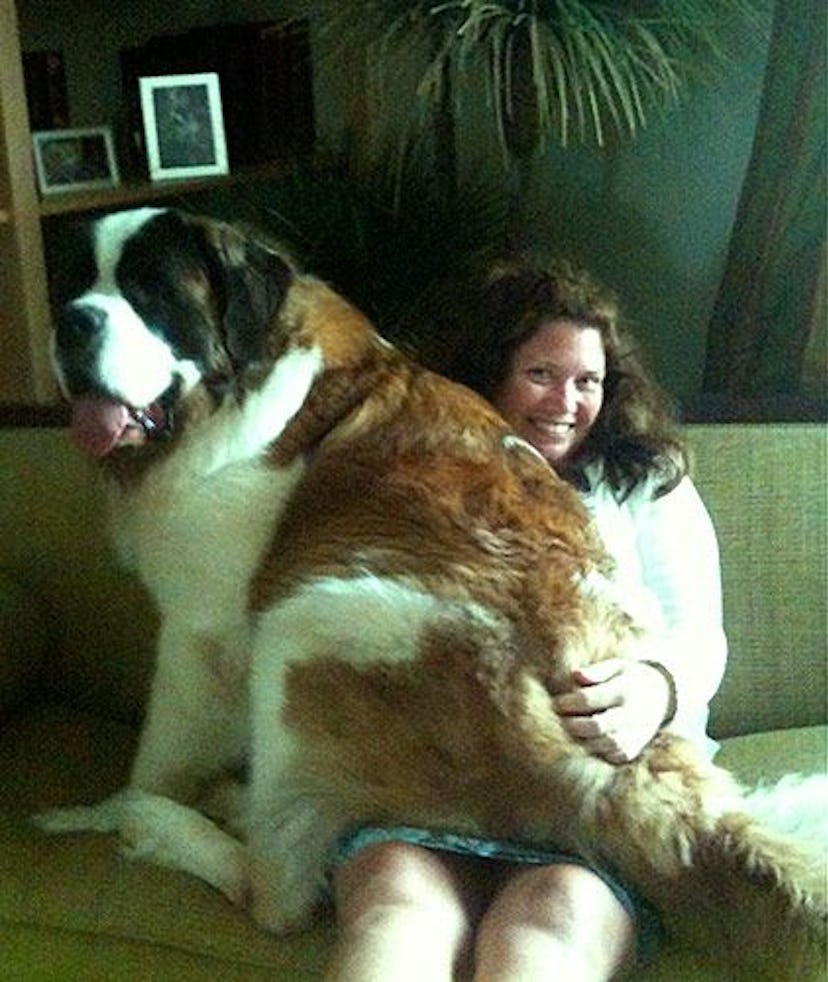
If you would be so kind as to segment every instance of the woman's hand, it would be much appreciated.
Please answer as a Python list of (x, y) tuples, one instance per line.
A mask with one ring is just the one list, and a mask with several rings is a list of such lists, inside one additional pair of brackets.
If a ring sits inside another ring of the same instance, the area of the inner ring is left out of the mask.
[(665, 673), (648, 663), (612, 658), (573, 671), (573, 679), (579, 689), (554, 698), (554, 705), (568, 733), (594, 755), (614, 764), (626, 763), (636, 758), (657, 732), (669, 713), (674, 693)]

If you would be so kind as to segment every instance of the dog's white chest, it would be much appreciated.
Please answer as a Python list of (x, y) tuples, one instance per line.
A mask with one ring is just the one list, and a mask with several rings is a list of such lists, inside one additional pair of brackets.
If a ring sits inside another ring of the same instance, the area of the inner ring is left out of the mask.
[(206, 478), (194, 475), (186, 481), (180, 475), (163, 472), (152, 476), (116, 518), (116, 537), (129, 563), (136, 569), (164, 615), (187, 621), (193, 630), (211, 632), (246, 618), (248, 586), (277, 523), (281, 507), (302, 471), (299, 464), (286, 469), (274, 469), (261, 462), (240, 462)]
[(284, 467), (274, 467), (266, 458), (267, 450), (301, 407), (320, 368), (320, 353), (302, 348), (279, 359), (263, 387), (240, 404), (230, 400), (214, 416), (186, 433), (177, 451), (148, 472), (137, 490), (129, 493), (116, 514), (116, 536), (128, 560), (154, 595), (162, 614), (185, 620), (193, 630), (210, 632), (237, 624), (246, 617), (248, 587), (282, 512), (305, 468), (301, 458)]

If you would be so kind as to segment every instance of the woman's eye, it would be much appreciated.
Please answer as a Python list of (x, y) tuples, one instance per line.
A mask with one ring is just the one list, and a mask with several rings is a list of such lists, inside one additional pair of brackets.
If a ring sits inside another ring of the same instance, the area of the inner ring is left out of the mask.
[(534, 367), (527, 369), (526, 373), (528, 378), (532, 381), (541, 384), (548, 384), (554, 379), (551, 371), (542, 367)]
[(591, 392), (600, 388), (603, 383), (603, 379), (598, 376), (585, 376), (578, 380), (578, 386), (582, 391)]

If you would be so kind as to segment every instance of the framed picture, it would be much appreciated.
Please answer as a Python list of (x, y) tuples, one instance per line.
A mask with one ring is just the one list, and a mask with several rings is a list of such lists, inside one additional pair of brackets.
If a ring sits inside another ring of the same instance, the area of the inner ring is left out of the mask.
[(151, 180), (228, 174), (228, 162), (218, 75), (213, 73), (141, 77), (139, 82), (149, 173)]
[(39, 186), (42, 193), (47, 194), (62, 192), (113, 187), (120, 182), (113, 146), (112, 131), (107, 126), (94, 128), (37, 131), (32, 134), (35, 164)]

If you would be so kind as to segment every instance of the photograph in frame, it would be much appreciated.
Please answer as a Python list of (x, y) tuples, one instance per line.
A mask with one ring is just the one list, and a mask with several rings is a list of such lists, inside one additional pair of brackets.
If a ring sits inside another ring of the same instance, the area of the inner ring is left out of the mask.
[(90, 127), (81, 129), (49, 130), (32, 132), (32, 137), (35, 166), (40, 192), (45, 194), (109, 188), (117, 186), (120, 180), (114, 149), (112, 130), (108, 127)]
[(218, 73), (198, 73), (178, 75), (143, 77), (139, 79), (140, 95), (150, 180), (188, 178), (227, 174), (229, 170)]

